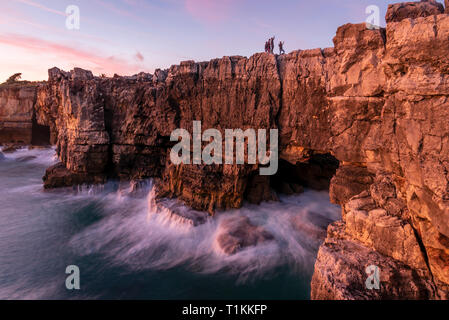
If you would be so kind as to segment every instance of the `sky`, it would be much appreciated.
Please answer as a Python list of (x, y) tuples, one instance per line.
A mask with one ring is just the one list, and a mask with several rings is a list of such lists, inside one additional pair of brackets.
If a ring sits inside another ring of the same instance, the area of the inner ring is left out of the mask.
[[(283, 40), (287, 52), (299, 49), (322, 48), (332, 46), (332, 40), (338, 27), (348, 22), (355, 23), (365, 22), (367, 17), (366, 8), (370, 5), (377, 5), (380, 10), (380, 25), (385, 26), (384, 16), (389, 3), (398, 2), (393, 0), (0, 0), (0, 83), (16, 72), (22, 72), (23, 80), (47, 80), (49, 68), (56, 66), (64, 70), (70, 70), (76, 67), (92, 70), (95, 75), (131, 75), (142, 71), (151, 73), (157, 68), (164, 69), (185, 60), (205, 61), (231, 55), (249, 56), (264, 49), (264, 43), (270, 36), (276, 36), (276, 41)], [(66, 9), (73, 5), (79, 7), (79, 28), (67, 28), (66, 21), (73, 22), (73, 15), (68, 15)]]

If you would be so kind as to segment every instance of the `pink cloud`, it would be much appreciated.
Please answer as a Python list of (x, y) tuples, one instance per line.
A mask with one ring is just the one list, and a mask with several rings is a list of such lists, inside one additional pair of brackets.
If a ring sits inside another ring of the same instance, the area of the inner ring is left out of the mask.
[[(37, 54), (53, 55), (61, 59), (69, 61), (73, 61), (73, 66), (77, 66), (90, 69), (95, 73), (99, 74), (102, 73), (111, 74), (116, 73), (124, 75), (136, 73), (143, 68), (137, 64), (133, 64), (123, 59), (117, 58), (113, 56), (107, 57), (95, 52), (79, 49), (45, 40), (18, 34), (0, 34), (0, 44), (3, 44), (16, 47)], [(52, 67), (53, 62), (51, 57), (49, 56), (48, 67)]]
[(230, 15), (234, 4), (235, 6), (238, 0), (185, 0), (185, 7), (188, 13), (198, 20), (204, 22), (208, 23), (212, 23), (221, 22), (227, 19)]

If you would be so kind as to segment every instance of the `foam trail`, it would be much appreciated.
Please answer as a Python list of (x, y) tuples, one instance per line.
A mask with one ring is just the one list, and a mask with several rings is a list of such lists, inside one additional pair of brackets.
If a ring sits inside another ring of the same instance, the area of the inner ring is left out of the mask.
[[(57, 223), (59, 218), (65, 215), (64, 226), (72, 232), (68, 234), (67, 245), (71, 252), (81, 257), (93, 254), (105, 257), (108, 265), (125, 267), (131, 271), (148, 270), (166, 270), (181, 267), (194, 273), (235, 275), (240, 283), (268, 277), (284, 266), (293, 273), (311, 275), (316, 254), (328, 224), (340, 217), (340, 208), (329, 203), (329, 193), (308, 190), (301, 195), (281, 197), (280, 202), (270, 202), (259, 205), (244, 204), (243, 208), (224, 212), (217, 212), (215, 218), (205, 219), (204, 223), (196, 226), (189, 217), (196, 217), (197, 213), (174, 200), (164, 199), (161, 207), (155, 205), (155, 190), (151, 180), (123, 183), (111, 181), (104, 185), (90, 185), (43, 192), (41, 179), (42, 174), (35, 174), (36, 168), (43, 170), (57, 161), (54, 157), (54, 149), (20, 149), (13, 153), (8, 153), (0, 166), (3, 170), (2, 181), (6, 186), (17, 180), (17, 173), (22, 174), (21, 182), (5, 189), (3, 194), (4, 208), (8, 208), (12, 217), (18, 217), (16, 213), (18, 207), (16, 201), (26, 194), (35, 207), (38, 202), (41, 214), (54, 211), (55, 216), (49, 217), (47, 223)], [(254, 226), (259, 226), (271, 234), (275, 239), (247, 247), (233, 255), (225, 255), (217, 246), (217, 237), (223, 230), (223, 220), (246, 216)], [(95, 215), (94, 219), (81, 226), (69, 224), (80, 214)], [(75, 207), (74, 203), (92, 207), (91, 211)], [(44, 231), (54, 233), (58, 230), (56, 226)], [(181, 212), (183, 217), (172, 212)]]
[[(292, 272), (312, 272), (316, 251), (321, 240), (315, 232), (307, 233), (308, 230), (324, 231), (322, 224), (323, 220), (328, 223), (339, 218), (340, 210), (337, 206), (330, 205), (327, 192), (308, 191), (298, 196), (281, 197), (281, 203), (264, 203), (259, 206), (247, 204), (241, 209), (224, 212), (217, 212), (216, 217), (199, 226), (193, 227), (178, 216), (171, 214), (168, 209), (158, 209), (154, 204), (154, 187), (149, 192), (147, 199), (143, 198), (117, 197), (111, 193), (102, 200), (106, 214), (105, 218), (73, 237), (70, 245), (81, 254), (100, 253), (106, 255), (117, 265), (125, 265), (134, 270), (165, 270), (180, 266), (184, 266), (195, 272), (207, 274), (221, 272), (237, 275), (242, 282), (265, 276), (282, 265), (289, 265)], [(237, 216), (247, 216), (253, 224), (263, 227), (274, 236), (274, 240), (247, 248), (233, 255), (223, 255), (216, 247), (216, 239), (222, 220)], [(179, 206), (175, 200), (164, 200), (173, 206)], [(297, 225), (306, 225), (299, 229)], [(314, 216), (319, 216), (318, 223)]]
[[(26, 162), (33, 164), (43, 165), (47, 165), (49, 166), (56, 163), (58, 160), (56, 154), (56, 147), (45, 148), (41, 148), (29, 149), (24, 147), (16, 150), (16, 151), (9, 153), (4, 153), (5, 160), (9, 160), (21, 162), (25, 163)], [(4, 149), (2, 147), (0, 151)]]

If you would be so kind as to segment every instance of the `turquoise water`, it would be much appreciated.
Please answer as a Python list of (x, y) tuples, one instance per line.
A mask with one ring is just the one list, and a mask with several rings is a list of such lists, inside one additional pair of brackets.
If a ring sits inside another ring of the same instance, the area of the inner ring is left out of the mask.
[[(323, 227), (323, 222), (339, 219), (340, 209), (330, 203), (326, 192), (307, 191), (299, 196), (282, 197), (280, 203), (265, 203), (259, 206), (246, 204), (242, 209), (217, 213), (215, 218), (198, 227), (190, 227), (151, 211), (152, 183), (148, 181), (147, 187), (137, 194), (131, 194), (127, 188), (111, 182), (102, 187), (88, 187), (50, 191), (43, 191), (41, 178), (46, 168), (55, 162), (54, 149), (38, 150), (21, 149), (0, 161), (0, 299), (309, 299), (311, 278), (319, 240), (313, 231)], [(232, 256), (225, 255), (218, 250), (215, 241), (222, 219), (238, 215), (248, 216), (252, 223), (262, 226), (274, 235), (274, 240), (254, 247), (250, 247)], [(66, 277), (65, 270), (68, 265), (77, 265), (80, 270), (81, 290), (67, 290), (65, 286)]]

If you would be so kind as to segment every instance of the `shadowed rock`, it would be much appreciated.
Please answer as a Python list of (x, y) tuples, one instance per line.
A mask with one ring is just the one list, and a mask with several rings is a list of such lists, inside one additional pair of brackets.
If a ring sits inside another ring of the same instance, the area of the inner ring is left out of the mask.
[(99, 175), (91, 175), (87, 176), (84, 174), (79, 174), (69, 171), (63, 163), (57, 163), (46, 170), (46, 172), (43, 178), (44, 186), (45, 189), (49, 189), (62, 187), (66, 187), (85, 184), (85, 183), (92, 184), (104, 184), (106, 181), (105, 176)]

